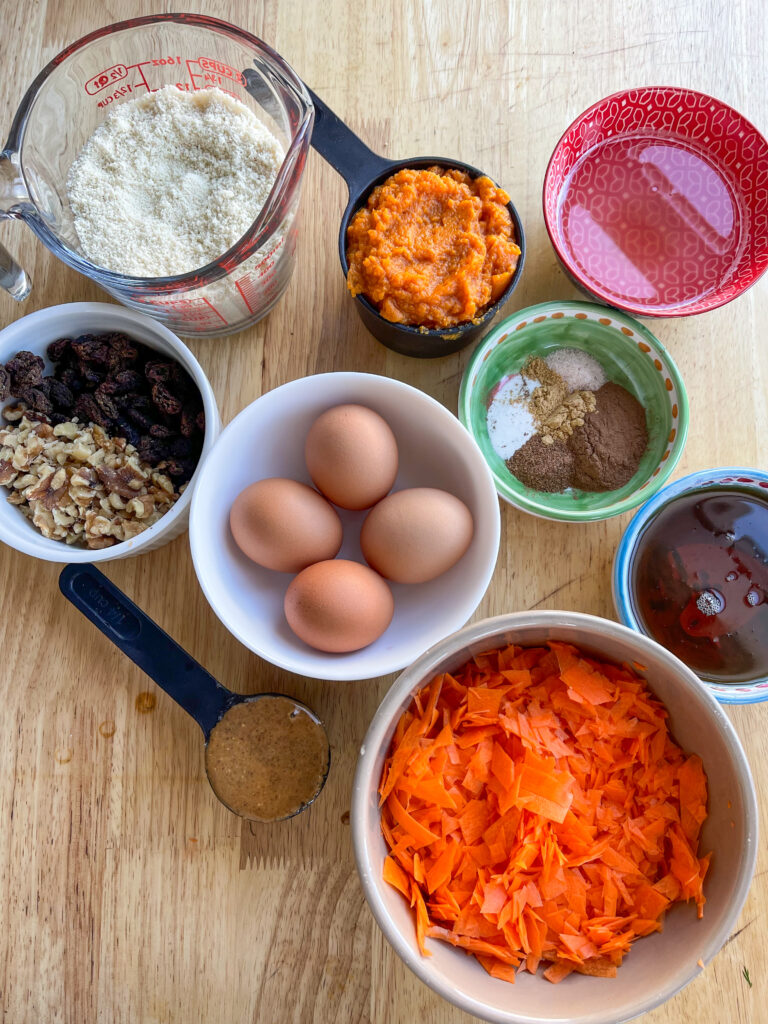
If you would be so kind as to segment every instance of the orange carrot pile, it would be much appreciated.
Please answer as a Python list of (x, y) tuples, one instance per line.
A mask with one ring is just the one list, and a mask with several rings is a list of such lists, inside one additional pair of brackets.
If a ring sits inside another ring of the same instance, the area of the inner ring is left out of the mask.
[(711, 856), (697, 857), (699, 831), (706, 816), (707, 782), (699, 756), (684, 754), (668, 733), (666, 710), (631, 669), (597, 661), (569, 645), (551, 642), (546, 648), (507, 647), (476, 656), (454, 675), (441, 674), (416, 695), (398, 723), (380, 785), (382, 829), (390, 851), (384, 863), (384, 876), (415, 908), (417, 941), (426, 956), (425, 937), (436, 937), (474, 954), (490, 975), (513, 982), (517, 968), (535, 972), (541, 962), (548, 964), (543, 976), (556, 983), (573, 971), (611, 977), (635, 939), (661, 929), (664, 912), (676, 901), (695, 900), (701, 918), (705, 901), (702, 886)]

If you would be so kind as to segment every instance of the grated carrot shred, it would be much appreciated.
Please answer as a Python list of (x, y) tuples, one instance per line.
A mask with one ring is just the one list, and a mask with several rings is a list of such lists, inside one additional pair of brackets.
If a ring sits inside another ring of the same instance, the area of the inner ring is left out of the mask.
[(516, 970), (543, 971), (544, 978), (555, 983), (573, 973), (612, 978), (635, 939), (661, 929), (664, 915), (675, 902), (693, 901), (701, 918), (704, 905), (703, 883), (711, 855), (698, 856), (699, 834), (707, 813), (707, 780), (700, 757), (683, 753), (669, 734), (666, 711), (630, 666), (603, 663), (567, 644), (551, 642), (547, 647), (521, 648), (513, 645), (476, 655), (457, 672), (438, 676), (416, 696), (397, 724), (380, 783), (382, 833), (390, 852), (384, 863), (384, 878), (414, 907), (418, 948), (427, 956), (426, 937), (439, 939), (473, 954), (491, 976), (513, 983)]

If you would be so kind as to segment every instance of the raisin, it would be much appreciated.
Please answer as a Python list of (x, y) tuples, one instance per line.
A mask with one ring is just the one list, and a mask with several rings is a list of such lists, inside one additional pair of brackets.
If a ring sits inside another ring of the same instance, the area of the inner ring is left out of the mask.
[(50, 423), (55, 426), (65, 422), (71, 421), (72, 417), (71, 416), (61, 412), (53, 412), (49, 417)]
[(202, 409), (196, 416), (196, 424), (200, 432), (204, 433), (206, 424), (205, 417), (205, 413)]
[(83, 388), (94, 389), (105, 379), (105, 374), (97, 369), (80, 361), (76, 368), (79, 373), (82, 380)]
[(135, 426), (120, 416), (116, 421), (114, 429), (117, 435), (126, 439), (129, 443), (138, 448), (141, 441), (141, 435)]
[(72, 408), (74, 401), (74, 396), (71, 389), (63, 382), (55, 377), (46, 377), (43, 382), (48, 388), (48, 397), (57, 408), (66, 411)]
[(169, 450), (174, 459), (182, 460), (190, 456), (192, 452), (192, 445), (188, 438), (182, 437), (171, 438), (168, 443)]
[(109, 356), (108, 362), (113, 372), (126, 368), (128, 364), (132, 363), (138, 358), (139, 352), (135, 343), (125, 335), (121, 333), (115, 333), (108, 336)]
[(111, 397), (117, 395), (119, 389), (112, 377), (108, 376), (99, 386), (96, 390), (100, 393)]
[(108, 379), (113, 388), (113, 394), (120, 394), (136, 390), (141, 387), (144, 383), (142, 375), (136, 371), (131, 369), (124, 369), (115, 373), (112, 377)]
[(46, 416), (53, 412), (53, 404), (42, 389), (38, 388), (31, 388), (18, 395), (26, 404), (30, 410), (44, 414)]
[(44, 359), (27, 351), (22, 351), (7, 363), (5, 368), (10, 377), (11, 394), (17, 395), (21, 392), (36, 387), (42, 379), (44, 367)]
[(59, 381), (71, 390), (74, 394), (79, 393), (82, 389), (82, 380), (80, 375), (74, 368), (69, 367), (59, 373)]
[(104, 385), (102, 384), (94, 393), (94, 399), (104, 414), (112, 421), (118, 419), (119, 411), (109, 395), (103, 392)]
[(153, 424), (151, 419), (142, 410), (130, 406), (125, 408), (125, 418), (129, 420), (141, 430), (145, 432), (151, 429)]
[(181, 412), (182, 408), (182, 402), (176, 397), (161, 383), (155, 383), (152, 387), (152, 398), (159, 411), (164, 414), (173, 416)]
[(197, 427), (194, 413), (185, 408), (182, 411), (180, 423), (180, 432), (184, 437), (189, 438), (195, 434)]
[(181, 477), (185, 474), (185, 469), (183, 465), (179, 460), (171, 459), (166, 462), (165, 469), (166, 474), (172, 477)]
[(156, 360), (148, 361), (144, 370), (146, 379), (153, 384), (158, 383), (166, 383), (173, 378), (173, 372), (174, 368), (173, 364)]
[(138, 394), (131, 397), (133, 408), (150, 414), (154, 410), (150, 396), (145, 394)]
[(86, 334), (74, 339), (71, 344), (72, 350), (80, 362), (100, 367), (107, 367), (110, 357), (110, 349), (100, 336)]
[(74, 414), (83, 422), (92, 422), (106, 429), (109, 424), (108, 418), (104, 414), (92, 395), (88, 394), (80, 394), (75, 402), (74, 409)]
[(167, 455), (164, 442), (151, 437), (146, 436), (141, 438), (139, 443), (136, 447), (140, 458), (150, 464), (155, 465), (164, 459)]
[(158, 439), (166, 439), (173, 436), (174, 432), (170, 427), (160, 423), (154, 423), (149, 428), (149, 435)]
[(182, 466), (184, 470), (182, 482), (185, 482), (193, 476), (198, 464), (199, 455), (195, 455), (194, 457), (187, 458), (182, 461)]
[(0, 365), (0, 401), (3, 401), (7, 399), (10, 393), (10, 375), (4, 366)]
[(71, 350), (72, 339), (64, 337), (56, 340), (50, 343), (47, 348), (47, 354), (50, 360), (54, 362), (59, 362), (69, 355)]

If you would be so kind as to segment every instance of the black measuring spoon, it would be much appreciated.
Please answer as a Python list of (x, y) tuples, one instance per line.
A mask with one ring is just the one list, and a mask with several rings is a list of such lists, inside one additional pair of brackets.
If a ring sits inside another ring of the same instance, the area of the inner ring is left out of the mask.
[(330, 749), (322, 723), (310, 709), (294, 698), (275, 693), (265, 693), (248, 696), (234, 693), (223, 686), (92, 564), (70, 564), (63, 569), (58, 580), (62, 594), (114, 644), (149, 676), (190, 715), (195, 719), (202, 731), (207, 745), (214, 728), (231, 709), (239, 705), (277, 697), (288, 700), (320, 727), (327, 747), (325, 769), (315, 792), (295, 810), (279, 818), (258, 818), (238, 812), (220, 797), (208, 776), (215, 794), (232, 812), (256, 821), (285, 820), (305, 809), (316, 799), (325, 784), (330, 766)]
[[(346, 251), (347, 228), (354, 213), (365, 204), (371, 191), (397, 171), (408, 168), (417, 170), (435, 166), (467, 172), (471, 178), (484, 177), (484, 172), (462, 161), (440, 157), (421, 157), (396, 161), (385, 159), (371, 150), (312, 90), (308, 89), (316, 111), (311, 145), (345, 180), (349, 193), (349, 200), (342, 216), (339, 234), (339, 256), (346, 281), (348, 270)], [(516, 209), (511, 201), (507, 205), (512, 221), (516, 243), (521, 250), (516, 267), (504, 292), (483, 314), (474, 320), (446, 328), (422, 328), (387, 321), (363, 295), (355, 296), (357, 311), (368, 330), (387, 347), (402, 354), (419, 357), (438, 357), (458, 351), (485, 333), (494, 317), (518, 283), (524, 265), (525, 245), (523, 227)]]

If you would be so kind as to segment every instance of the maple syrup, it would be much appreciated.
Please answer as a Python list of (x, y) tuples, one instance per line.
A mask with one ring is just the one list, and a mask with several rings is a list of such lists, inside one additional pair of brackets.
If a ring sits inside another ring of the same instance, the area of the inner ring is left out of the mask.
[(768, 676), (768, 502), (749, 491), (735, 487), (716, 487), (677, 496), (659, 510), (639, 536), (631, 566), (630, 577), (632, 606), (643, 630), (707, 680), (727, 684), (745, 683)]

